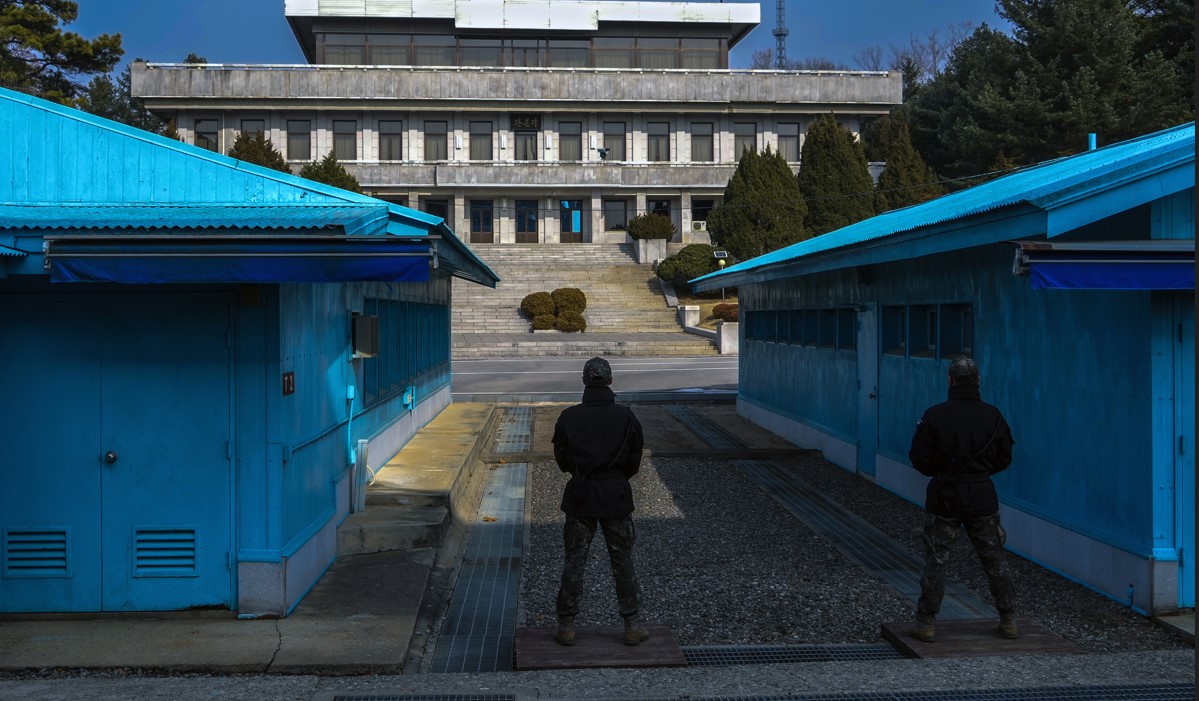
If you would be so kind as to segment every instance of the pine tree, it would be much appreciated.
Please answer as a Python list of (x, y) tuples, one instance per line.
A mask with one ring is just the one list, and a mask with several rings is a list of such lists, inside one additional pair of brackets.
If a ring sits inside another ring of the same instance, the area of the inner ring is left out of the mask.
[(821, 117), (808, 129), (801, 155), (801, 167), (798, 177), (799, 186), (805, 197), (808, 209), (808, 222), (814, 234), (819, 235), (848, 225), (874, 215), (874, 184), (868, 168), (864, 149), (851, 132), (838, 124), (833, 113)]
[(726, 186), (722, 203), (712, 210), (707, 218), (708, 232), (713, 243), (728, 250), (735, 258), (743, 260), (761, 255), (808, 238), (810, 234), (805, 227), (807, 212), (798, 183), (783, 157), (767, 148), (766, 152), (747, 150), (742, 154), (736, 170)]
[(78, 18), (78, 4), (67, 0), (0, 0), (0, 86), (23, 92), (65, 104), (71, 104), (83, 89), (85, 76), (108, 73), (115, 67), (123, 54), (120, 35), (103, 34), (92, 41), (60, 28)]
[(162, 133), (165, 123), (146, 109), (142, 100), (133, 96), (131, 90), (131, 68), (127, 66), (115, 82), (108, 75), (98, 76), (89, 83), (78, 101), (79, 108), (89, 113), (154, 133)]
[(238, 134), (232, 146), (227, 153), (230, 157), (290, 174), (291, 170), (282, 154), (275, 148), (269, 138), (260, 132), (248, 133), (243, 131)]
[(306, 164), (300, 169), (299, 176), (304, 178), (361, 194), (362, 192), (359, 181), (347, 171), (336, 159), (332, 151), (319, 161)]
[(900, 107), (890, 114), (871, 123), (864, 137), (866, 151), (869, 161), (885, 162), (885, 168), (879, 177), (875, 192), (875, 211), (879, 213), (933, 199), (944, 193), (944, 189), (936, 181), (936, 177), (912, 144), (908, 123), (904, 111)]

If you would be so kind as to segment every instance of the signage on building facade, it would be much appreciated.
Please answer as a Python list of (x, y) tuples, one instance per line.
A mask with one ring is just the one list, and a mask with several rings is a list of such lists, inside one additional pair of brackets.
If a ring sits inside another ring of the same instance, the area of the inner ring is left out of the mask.
[(539, 131), (541, 127), (541, 115), (536, 115), (521, 114), (519, 115), (510, 115), (511, 131)]

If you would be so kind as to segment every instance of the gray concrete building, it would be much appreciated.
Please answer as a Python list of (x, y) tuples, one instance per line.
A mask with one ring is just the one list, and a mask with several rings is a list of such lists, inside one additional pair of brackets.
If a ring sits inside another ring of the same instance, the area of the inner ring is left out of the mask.
[(757, 2), (621, 2), (596, 0), (285, 0), (284, 12), (309, 63), (305, 65), (132, 64), (132, 90), (157, 115), (174, 120), (183, 141), (224, 153), (242, 131), (264, 131), (297, 173), (301, 165), (332, 153), (358, 178), (367, 194), (442, 216), (463, 239), (475, 243), (620, 243), (629, 218), (647, 211), (669, 214), (679, 231), (676, 242), (707, 242), (706, 215), (719, 201), (743, 148), (774, 149), (798, 169), (805, 132), (817, 116), (831, 112), (852, 132), (902, 102), (901, 76), (896, 72), (730, 70), (728, 52), (760, 22)]

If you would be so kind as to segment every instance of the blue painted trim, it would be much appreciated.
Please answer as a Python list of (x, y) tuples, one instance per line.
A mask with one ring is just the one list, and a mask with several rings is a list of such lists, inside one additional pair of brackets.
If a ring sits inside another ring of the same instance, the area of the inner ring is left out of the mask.
[(331, 505), (321, 512), (321, 514), (287, 543), (280, 551), (283, 557), (291, 557), (301, 548), (336, 515), (336, 509), (335, 505)]
[(251, 549), (240, 549), (237, 554), (238, 559), (238, 563), (247, 562), (277, 563), (282, 561), (282, 554), (280, 550), (274, 549)]

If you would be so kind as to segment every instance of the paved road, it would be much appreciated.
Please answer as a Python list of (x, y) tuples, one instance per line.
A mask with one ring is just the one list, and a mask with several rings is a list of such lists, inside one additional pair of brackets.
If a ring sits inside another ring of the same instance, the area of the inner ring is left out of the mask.
[[(535, 399), (542, 401), (576, 401), (582, 388), (581, 373), (585, 358), (540, 358), (536, 359), (456, 359), (453, 364), (453, 394), (455, 401), (484, 401), (495, 398), (535, 395)], [(664, 358), (609, 358), (614, 374), (613, 390), (618, 394), (671, 392), (702, 393), (736, 393), (738, 356), (721, 356), (716, 357)]]

